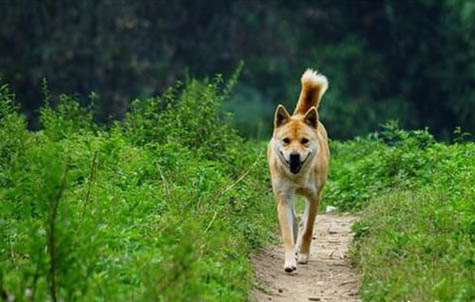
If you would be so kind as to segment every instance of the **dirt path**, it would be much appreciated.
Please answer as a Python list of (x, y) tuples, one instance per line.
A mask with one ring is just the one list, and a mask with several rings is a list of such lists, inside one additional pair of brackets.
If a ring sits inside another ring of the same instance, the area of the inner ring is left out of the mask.
[(254, 292), (257, 301), (297, 301), (358, 301), (357, 292), (360, 280), (351, 266), (350, 260), (345, 256), (352, 240), (351, 225), (358, 218), (354, 216), (343, 216), (327, 214), (317, 216), (316, 223), (309, 261), (307, 265), (298, 265), (297, 270), (290, 274), (285, 273), (283, 269), (284, 258), (283, 246), (270, 246), (261, 250), (259, 254), (253, 257), (253, 262), (256, 268), (256, 274), (258, 281), (258, 285)]

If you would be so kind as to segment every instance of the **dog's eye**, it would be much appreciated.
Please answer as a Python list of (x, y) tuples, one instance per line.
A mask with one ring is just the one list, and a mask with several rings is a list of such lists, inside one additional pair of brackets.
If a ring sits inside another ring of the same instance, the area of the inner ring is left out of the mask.
[(284, 138), (283, 141), (285, 144), (289, 144), (290, 143), (290, 139), (288, 138)]
[(306, 144), (310, 141), (306, 138), (302, 138), (301, 141), (302, 144)]

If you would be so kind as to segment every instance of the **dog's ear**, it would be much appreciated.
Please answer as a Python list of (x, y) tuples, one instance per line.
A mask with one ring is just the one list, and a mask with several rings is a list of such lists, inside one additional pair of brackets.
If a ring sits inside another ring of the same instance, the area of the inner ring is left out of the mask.
[(318, 126), (318, 114), (316, 108), (313, 106), (307, 111), (304, 118), (304, 122), (311, 127), (316, 129)]
[(274, 123), (274, 127), (277, 128), (287, 123), (290, 119), (290, 115), (286, 109), (285, 110), (284, 106), (279, 104), (276, 110), (275, 114)]

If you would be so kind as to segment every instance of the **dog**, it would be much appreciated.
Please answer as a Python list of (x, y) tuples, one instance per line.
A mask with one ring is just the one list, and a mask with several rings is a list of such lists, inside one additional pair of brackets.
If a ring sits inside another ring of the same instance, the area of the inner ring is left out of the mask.
[[(291, 116), (282, 104), (275, 110), (273, 135), (268, 145), (267, 156), (270, 171), (273, 190), (277, 202), (278, 216), (285, 253), (284, 271), (289, 273), (297, 269), (297, 264), (307, 264), (312, 240), (314, 224), (326, 179), (330, 156), (326, 129), (320, 121), (317, 110), (321, 99), (328, 87), (328, 82), (325, 76), (307, 68), (301, 78), (301, 92), (294, 112)], [(294, 199), (296, 194), (303, 195), (306, 199), (306, 206), (298, 228)]]

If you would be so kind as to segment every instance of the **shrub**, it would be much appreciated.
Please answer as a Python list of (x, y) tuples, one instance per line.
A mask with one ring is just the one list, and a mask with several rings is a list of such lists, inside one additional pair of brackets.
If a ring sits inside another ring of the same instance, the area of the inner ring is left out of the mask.
[(79, 102), (74, 96), (63, 94), (59, 96), (57, 107), (53, 109), (48, 102), (40, 109), (40, 118), (45, 134), (53, 140), (60, 140), (84, 131), (88, 131), (96, 130), (99, 126), (94, 123), (94, 112), (92, 111), (92, 107), (82, 107)]
[(188, 148), (196, 149), (205, 158), (212, 160), (220, 160), (227, 156), (227, 151), (243, 141), (234, 128), (230, 127), (229, 122), (230, 116), (222, 111), (222, 103), (228, 92), (234, 84), (235, 78), (223, 89), (223, 79), (218, 76), (211, 80), (207, 79), (202, 81), (188, 80), (183, 90), (180, 84), (173, 88), (168, 89), (162, 97), (149, 98), (144, 101), (136, 100), (132, 103), (132, 111), (126, 115), (124, 123), (125, 131), (133, 142), (140, 145), (152, 144), (154, 143), (163, 144), (171, 142), (178, 143)]
[(363, 276), (363, 283), (360, 289), (360, 295), (365, 301), (474, 301), (475, 256), (475, 188), (475, 144), (471, 142), (448, 144), (436, 142), (427, 130), (408, 131), (399, 129), (395, 123), (388, 123), (382, 131), (363, 138), (358, 138), (345, 142), (332, 142), (332, 166), (324, 201), (345, 210), (359, 211), (363, 217), (354, 225), (355, 239), (353, 256)]
[(371, 134), (364, 138), (356, 138), (347, 142), (331, 141), (332, 160), (329, 181), (325, 191), (325, 203), (337, 206), (343, 210), (356, 210), (361, 209), (375, 196), (385, 189), (394, 187), (409, 188), (428, 181), (430, 172), (440, 159), (433, 156), (434, 150), (440, 146), (429, 133), (427, 129), (421, 130), (408, 131), (399, 129), (395, 123), (389, 123), (384, 126), (383, 131)]
[(32, 297), (37, 300), (98, 300), (156, 300), (163, 301), (220, 300), (237, 301), (246, 300), (252, 288), (252, 270), (247, 257), (251, 250), (269, 240), (275, 221), (271, 190), (262, 169), (266, 169), (262, 145), (243, 141), (229, 125), (219, 107), (230, 86), (224, 86), (221, 77), (211, 80), (190, 80), (158, 97), (134, 102), (134, 107), (123, 122), (117, 122), (108, 128), (95, 125), (91, 110), (80, 107), (73, 97), (62, 95), (56, 108), (45, 107), (41, 110), (43, 129), (37, 132), (29, 132), (13, 104), (13, 98), (3, 85), (1, 92), (2, 112), (0, 132), (9, 135), (1, 142), (0, 231), (0, 292), (21, 301)]

